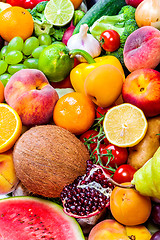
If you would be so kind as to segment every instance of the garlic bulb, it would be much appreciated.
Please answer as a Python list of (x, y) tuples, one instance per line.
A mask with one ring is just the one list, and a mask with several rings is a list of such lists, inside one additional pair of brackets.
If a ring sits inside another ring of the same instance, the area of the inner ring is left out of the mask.
[[(93, 58), (98, 57), (101, 53), (101, 48), (100, 44), (91, 34), (87, 33), (88, 31), (88, 25), (86, 24), (82, 24), (80, 28), (80, 32), (76, 34), (71, 36), (68, 41), (67, 44), (67, 48), (68, 46), (69, 50), (76, 49), (80, 49), (84, 50), (90, 54)], [(78, 55), (76, 55), (76, 58), (81, 62), (86, 62), (86, 61), (82, 56)]]

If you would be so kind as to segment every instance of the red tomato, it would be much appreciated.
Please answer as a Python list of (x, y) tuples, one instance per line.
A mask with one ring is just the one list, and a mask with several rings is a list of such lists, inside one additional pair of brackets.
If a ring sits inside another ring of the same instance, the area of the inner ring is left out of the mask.
[(117, 50), (120, 46), (120, 37), (118, 33), (119, 32), (114, 31), (116, 30), (108, 29), (110, 30), (107, 30), (101, 33), (100, 38), (100, 42), (101, 46), (105, 51), (112, 52)]
[[(100, 152), (102, 161), (102, 162), (104, 166), (107, 165), (108, 165), (114, 168), (114, 167), (119, 166), (122, 164), (126, 163), (126, 162), (128, 158), (128, 153), (127, 148), (123, 148), (116, 146), (112, 144), (108, 144), (106, 147), (105, 145), (103, 149), (102, 147)], [(103, 154), (108, 154), (110, 153), (115, 157), (110, 156), (110, 162), (108, 156), (102, 156), (102, 154), (105, 155)], [(109, 165), (108, 163), (109, 160)]]
[(6, 0), (6, 3), (10, 4), (12, 6), (18, 6), (23, 7), (23, 4), (24, 0)]
[[(96, 136), (98, 135), (98, 131), (94, 130), (89, 130), (85, 132), (80, 136), (80, 140), (84, 143), (87, 141), (89, 145), (90, 145), (90, 149), (92, 150), (97, 146), (97, 142), (98, 138)], [(86, 141), (89, 139), (90, 139), (92, 140)], [(93, 139), (91, 139), (92, 137)]]
[(119, 166), (115, 172), (113, 176), (113, 180), (117, 182), (118, 183), (131, 182), (131, 181), (133, 178), (133, 176), (136, 171), (136, 169), (130, 165), (126, 164), (122, 164), (124, 165)]

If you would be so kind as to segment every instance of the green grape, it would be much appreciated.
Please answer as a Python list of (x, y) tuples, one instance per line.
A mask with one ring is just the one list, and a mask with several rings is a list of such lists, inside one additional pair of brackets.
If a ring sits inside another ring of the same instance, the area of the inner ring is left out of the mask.
[(15, 50), (22, 51), (23, 47), (23, 39), (20, 37), (15, 37), (9, 42), (7, 51), (9, 52)]
[(23, 51), (24, 55), (28, 56), (32, 54), (33, 50), (39, 46), (39, 42), (38, 38), (34, 37), (31, 37), (27, 39), (26, 40), (24, 43), (22, 53)]
[(52, 39), (51, 39), (50, 35), (49, 35), (45, 33), (43, 34), (42, 34), (38, 36), (39, 44), (42, 45), (50, 45), (52, 43)]
[(21, 62), (23, 58), (23, 56), (22, 52), (21, 52), (17, 50), (13, 50), (13, 51), (8, 52), (5, 57), (5, 61), (9, 64), (17, 64)]
[(6, 72), (8, 65), (4, 60), (0, 60), (0, 75)]
[(9, 47), (5, 46), (3, 48), (2, 46), (1, 53), (1, 59), (4, 59), (7, 53), (7, 48)]
[(0, 81), (3, 83), (4, 87), (5, 87), (11, 76), (10, 74), (6, 73), (1, 75), (0, 76)]
[(34, 58), (38, 59), (40, 55), (40, 54), (45, 47), (47, 47), (47, 45), (42, 45), (38, 47), (33, 50), (32, 54), (33, 58)]
[(14, 65), (10, 65), (8, 68), (8, 73), (12, 75), (18, 71), (22, 69), (26, 69), (27, 67), (23, 64), (18, 64)]
[(28, 59), (26, 59), (23, 63), (27, 68), (34, 69), (38, 69), (38, 59), (32, 58)]

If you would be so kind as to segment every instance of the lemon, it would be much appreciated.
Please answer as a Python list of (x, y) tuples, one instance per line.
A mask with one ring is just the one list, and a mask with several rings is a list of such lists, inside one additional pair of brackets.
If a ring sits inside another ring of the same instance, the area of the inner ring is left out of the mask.
[(63, 26), (70, 22), (73, 17), (74, 13), (74, 8), (73, 3), (69, 0), (50, 0), (46, 5), (44, 12), (44, 15), (48, 22), (56, 26)]
[(105, 134), (109, 142), (117, 146), (122, 147), (130, 147), (134, 146), (140, 142), (142, 140), (146, 133), (148, 125), (147, 120), (142, 110), (135, 106), (131, 104), (127, 103), (123, 103), (110, 109), (109, 110), (106, 114), (104, 119), (103, 126)]

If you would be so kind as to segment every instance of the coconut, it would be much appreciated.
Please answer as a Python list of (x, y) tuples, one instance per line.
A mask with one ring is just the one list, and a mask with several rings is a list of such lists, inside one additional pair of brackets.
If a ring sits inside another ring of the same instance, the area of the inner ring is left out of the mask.
[(16, 143), (13, 150), (13, 158), (15, 169), (17, 176), (22, 183), (27, 189), (35, 194), (40, 195), (46, 197), (60, 197), (60, 194), (64, 186), (69, 184), (73, 182), (77, 177), (83, 175), (86, 170), (86, 162), (89, 158), (89, 153), (87, 149), (83, 143), (73, 134), (67, 130), (63, 128), (59, 127), (55, 125), (39, 125), (31, 128), (21, 135), (21, 136)]

